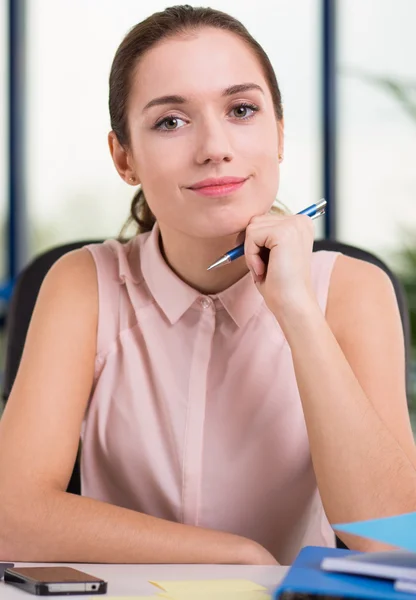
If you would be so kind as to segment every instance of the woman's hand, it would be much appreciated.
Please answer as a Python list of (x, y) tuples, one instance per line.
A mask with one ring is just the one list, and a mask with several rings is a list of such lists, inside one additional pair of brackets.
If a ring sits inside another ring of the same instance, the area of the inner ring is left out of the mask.
[(267, 305), (277, 318), (282, 312), (294, 307), (298, 309), (304, 305), (309, 305), (316, 300), (312, 284), (311, 271), (311, 264), (314, 233), (312, 219), (304, 215), (290, 215), (286, 216), (266, 214), (266, 215), (253, 217), (246, 230), (245, 241), (245, 253), (246, 261), (260, 292), (263, 296)]

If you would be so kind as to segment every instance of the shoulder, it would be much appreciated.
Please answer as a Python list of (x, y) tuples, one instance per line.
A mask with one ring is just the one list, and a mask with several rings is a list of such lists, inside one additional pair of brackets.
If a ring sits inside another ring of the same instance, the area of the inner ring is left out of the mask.
[(366, 261), (339, 254), (333, 266), (329, 288), (326, 313), (327, 319), (334, 331), (340, 333), (345, 329), (346, 323), (350, 325), (364, 319), (378, 318), (383, 315), (394, 320), (400, 319), (394, 287), (391, 280), (387, 273), (379, 267)]
[(96, 282), (96, 271), (94, 259), (90, 252), (85, 248), (81, 248), (67, 253), (60, 257), (52, 266), (45, 277), (45, 281), (50, 280), (63, 284), (70, 281), (85, 284), (93, 287)]
[(330, 285), (329, 296), (331, 303), (335, 302), (339, 305), (354, 299), (373, 299), (379, 297), (380, 293), (382, 297), (395, 298), (394, 288), (391, 279), (385, 271), (376, 265), (366, 261), (339, 254), (333, 268)]
[(67, 253), (61, 257), (52, 265), (44, 279), (39, 294), (38, 305), (40, 301), (47, 308), (53, 305), (62, 310), (66, 309), (73, 313), (85, 309), (96, 314), (98, 310), (98, 288), (96, 268), (92, 255), (85, 247)]
[(23, 356), (31, 357), (25, 362), (30, 365), (37, 365), (40, 360), (43, 368), (50, 369), (59, 360), (60, 368), (75, 357), (83, 356), (87, 361), (93, 361), (95, 354), (98, 317), (98, 288), (94, 262), (89, 252), (85, 248), (69, 252), (58, 259), (49, 270), (42, 283), (31, 318), (25, 343)]

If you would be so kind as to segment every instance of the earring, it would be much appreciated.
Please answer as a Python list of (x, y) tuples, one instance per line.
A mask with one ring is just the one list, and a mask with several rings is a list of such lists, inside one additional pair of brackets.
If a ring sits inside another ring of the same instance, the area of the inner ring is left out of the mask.
[(135, 177), (130, 177), (129, 180), (130, 182), (134, 183), (135, 181)]
[(281, 154), (278, 155), (279, 160), (282, 160), (283, 159), (283, 155)]

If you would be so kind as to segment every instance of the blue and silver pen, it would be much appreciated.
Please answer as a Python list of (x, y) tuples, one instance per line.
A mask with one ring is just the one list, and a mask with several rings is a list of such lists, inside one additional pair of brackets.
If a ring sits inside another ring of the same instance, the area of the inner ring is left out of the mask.
[[(244, 254), (244, 243), (229, 251), (220, 258), (206, 270), (210, 270), (230, 263)], [(320, 199), (317, 203), (310, 206), (304, 209), (296, 214), (303, 214), (309, 216), (313, 219), (317, 218), (325, 213), (325, 207), (327, 203), (325, 199)]]

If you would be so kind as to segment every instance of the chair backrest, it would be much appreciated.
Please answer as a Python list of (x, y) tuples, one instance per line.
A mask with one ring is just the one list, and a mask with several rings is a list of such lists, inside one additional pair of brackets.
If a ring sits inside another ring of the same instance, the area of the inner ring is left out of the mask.
[[(7, 318), (7, 330), (6, 353), (3, 392), (4, 403), (8, 399), (17, 373), (32, 313), (43, 279), (55, 261), (68, 252), (82, 247), (90, 243), (98, 243), (103, 240), (94, 240), (92, 241), (82, 241), (60, 246), (47, 251), (33, 260), (22, 272), (17, 281), (10, 303)], [(410, 331), (409, 318), (405, 295), (401, 283), (384, 262), (368, 251), (332, 240), (319, 240), (314, 243), (314, 251), (324, 250), (337, 251), (350, 256), (373, 263), (385, 271), (391, 279), (396, 295), (401, 317), (404, 335), (406, 358), (406, 386), (408, 390), (408, 360), (410, 348)], [(77, 458), (67, 491), (80, 494), (79, 460)]]

